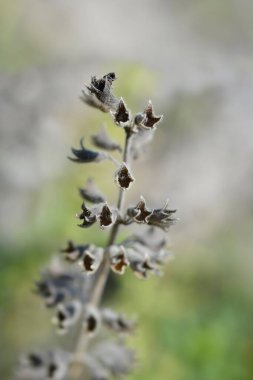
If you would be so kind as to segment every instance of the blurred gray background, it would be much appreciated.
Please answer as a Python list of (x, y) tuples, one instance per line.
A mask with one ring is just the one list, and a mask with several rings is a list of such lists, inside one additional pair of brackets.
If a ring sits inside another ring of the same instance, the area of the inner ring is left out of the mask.
[[(135, 167), (136, 185), (129, 197), (134, 203), (141, 193), (153, 204), (162, 203), (169, 197), (172, 207), (178, 208), (179, 224), (171, 231), (171, 243), (176, 259), (171, 265), (172, 284), (165, 285), (180, 295), (191, 289), (193, 300), (200, 290), (206, 289), (205, 302), (214, 302), (222, 314), (226, 304), (234, 324), (226, 334), (227, 320), (221, 320), (219, 335), (232, 346), (240, 341), (232, 355), (229, 350), (219, 355), (218, 365), (208, 356), (202, 367), (204, 372), (197, 372), (199, 356), (191, 357), (192, 347), (185, 353), (175, 350), (170, 338), (162, 349), (164, 361), (177, 356), (177, 365), (171, 361), (161, 366), (165, 373), (171, 371), (171, 379), (251, 379), (253, 375), (252, 365), (253, 347), (251, 324), (252, 311), (253, 143), (253, 2), (249, 0), (179, 0), (135, 1), (109, 0), (105, 1), (63, 0), (2, 0), (0, 4), (0, 148), (0, 230), (2, 253), (2, 282), (6, 291), (2, 290), (2, 310), (0, 320), (5, 327), (4, 344), (17, 354), (38, 340), (37, 332), (31, 332), (31, 337), (27, 340), (29, 317), (22, 309), (21, 295), (15, 292), (15, 286), (23, 282), (22, 266), (27, 259), (27, 280), (23, 285), (27, 304), (39, 302), (28, 297), (29, 281), (36, 277), (36, 271), (47, 258), (42, 252), (56, 250), (69, 238), (83, 239), (74, 218), (80, 203), (76, 190), (89, 175), (89, 168), (75, 167), (65, 159), (71, 146), (78, 145), (80, 136), (89, 136), (98, 129), (103, 119), (110, 126), (110, 118), (83, 105), (78, 98), (85, 83), (89, 82), (91, 75), (101, 75), (114, 70), (119, 77), (114, 86), (116, 94), (123, 97), (134, 112), (142, 111), (151, 97), (157, 114), (165, 115), (148, 153)], [(95, 174), (105, 190), (110, 189), (110, 176), (102, 177), (103, 169), (96, 169)], [(5, 379), (9, 376), (11, 363), (4, 357), (2, 366)], [(238, 366), (223, 369), (222, 363), (233, 360), (235, 354)], [(181, 309), (172, 296), (178, 320), (182, 317)], [(212, 289), (214, 283), (225, 295), (225, 301)], [(200, 324), (210, 320), (200, 310), (195, 315), (203, 315)], [(196, 329), (188, 340), (195, 339), (200, 327), (196, 322)], [(229, 338), (234, 330), (238, 333), (231, 342)], [(142, 379), (144, 371), (132, 379)], [(25, 326), (26, 338), (19, 332)], [(41, 253), (39, 259), (35, 259), (36, 251)], [(240, 320), (239, 311), (246, 319)]]

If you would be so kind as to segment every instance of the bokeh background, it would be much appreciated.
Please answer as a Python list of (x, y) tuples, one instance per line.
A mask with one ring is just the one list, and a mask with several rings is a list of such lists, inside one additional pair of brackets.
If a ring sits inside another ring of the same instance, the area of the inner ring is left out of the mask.
[(151, 97), (158, 114), (165, 115), (146, 156), (132, 169), (137, 180), (128, 196), (129, 202), (135, 203), (141, 193), (152, 204), (161, 205), (168, 196), (172, 207), (177, 207), (180, 223), (170, 231), (170, 245), (176, 258), (167, 268), (163, 277), (142, 281), (135, 279), (131, 273), (115, 281), (108, 300), (117, 309), (139, 316), (139, 330), (129, 343), (138, 350), (139, 364), (129, 380), (167, 379), (172, 380), (253, 380), (253, 281), (252, 271), (253, 215), (253, 2), (249, 0), (127, 0), (72, 0), (0, 0), (0, 148), (0, 237), (0, 379), (12, 379), (12, 372), (19, 354), (33, 348), (47, 347), (56, 340), (49, 313), (31, 291), (40, 270), (69, 238), (79, 242), (94, 240), (101, 244), (105, 241), (107, 232), (98, 233), (96, 226), (87, 232), (76, 226), (75, 213), (79, 211), (81, 202), (77, 190), (85, 181), (91, 172), (102, 190), (107, 193), (109, 202), (113, 202), (117, 193), (111, 164), (85, 166), (75, 165), (66, 159), (72, 145), (77, 145), (81, 136), (88, 137), (98, 130), (102, 121), (106, 122), (113, 137), (122, 139), (120, 130), (113, 126), (109, 116), (87, 107), (77, 99), (84, 83), (89, 81), (91, 75), (102, 75), (109, 71), (116, 71), (118, 78), (114, 85), (115, 93), (123, 96), (133, 111), (142, 111)]

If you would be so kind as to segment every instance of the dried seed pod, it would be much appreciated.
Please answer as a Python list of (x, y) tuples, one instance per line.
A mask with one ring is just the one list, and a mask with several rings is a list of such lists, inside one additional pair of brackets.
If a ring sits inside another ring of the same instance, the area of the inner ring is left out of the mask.
[(89, 305), (86, 305), (83, 316), (83, 324), (85, 327), (86, 332), (90, 335), (95, 335), (98, 331), (100, 329), (101, 323), (101, 317), (100, 313), (97, 308), (92, 305), (88, 304)]
[(115, 209), (111, 209), (108, 205), (109, 204), (105, 203), (102, 208), (98, 216), (100, 223), (101, 228), (104, 228), (112, 226), (115, 222), (117, 218), (117, 212)]
[(82, 305), (80, 301), (75, 299), (65, 304), (58, 304), (57, 309), (55, 317), (53, 317), (52, 321), (57, 327), (59, 333), (61, 334), (65, 334), (69, 328), (70, 327), (76, 324), (81, 315)]
[(47, 378), (49, 379), (56, 380), (60, 380), (65, 379), (68, 371), (69, 359), (69, 354), (61, 351), (50, 352), (47, 368)]
[(120, 340), (120, 342), (110, 341), (105, 341), (98, 344), (90, 353), (97, 362), (110, 372), (112, 376), (120, 379), (122, 375), (126, 375), (133, 367), (135, 361), (134, 352), (131, 350), (126, 348)]
[(127, 259), (125, 250), (123, 246), (122, 246), (113, 245), (109, 247), (109, 252), (111, 263), (111, 268), (115, 273), (120, 274), (124, 274), (125, 272), (126, 267), (130, 264), (129, 263)]
[(148, 278), (148, 273), (151, 272), (157, 274), (161, 273), (160, 272), (157, 265), (151, 261), (147, 253), (145, 255), (134, 247), (126, 249), (127, 255), (128, 260), (130, 264), (130, 267), (133, 271), (137, 278), (144, 279)]
[(66, 260), (70, 262), (75, 262), (79, 260), (83, 255), (84, 251), (88, 248), (89, 248), (89, 244), (85, 245), (74, 245), (73, 241), (69, 240), (66, 248), (61, 250), (62, 253), (64, 253), (65, 257)]
[(148, 224), (162, 229), (167, 232), (169, 228), (176, 223), (178, 219), (173, 217), (173, 215), (177, 210), (174, 209), (172, 210), (167, 209), (168, 204), (167, 200), (164, 207), (159, 209), (154, 209), (152, 213), (148, 218)]
[(91, 106), (99, 109), (104, 112), (108, 112), (111, 110), (116, 110), (119, 102), (117, 98), (113, 95), (112, 90), (112, 83), (116, 78), (115, 73), (108, 73), (98, 80), (94, 75), (91, 79), (90, 85), (86, 86), (86, 90), (83, 90), (81, 98), (85, 103)]
[(82, 207), (81, 205), (82, 211), (80, 214), (77, 214), (77, 217), (83, 221), (81, 225), (80, 223), (78, 226), (83, 228), (87, 228), (94, 224), (96, 222), (97, 218), (97, 217), (93, 212), (91, 209), (87, 208), (84, 202), (83, 201)]
[(52, 352), (37, 353), (33, 352), (21, 358), (19, 364), (18, 368), (16, 372), (16, 378), (19, 380), (43, 380), (47, 379), (58, 380), (62, 380), (66, 379), (69, 363), (69, 354), (62, 351), (50, 351)]
[(100, 131), (97, 135), (93, 135), (92, 137), (92, 141), (94, 145), (100, 148), (110, 151), (118, 150), (120, 153), (122, 150), (119, 144), (110, 138), (105, 127), (106, 126), (102, 126)]
[(149, 101), (148, 105), (144, 112), (144, 119), (138, 125), (146, 129), (156, 129), (157, 124), (162, 120), (163, 116), (156, 116), (154, 113), (153, 106), (151, 101)]
[(131, 269), (133, 270), (137, 277), (142, 278), (147, 278), (148, 273), (159, 275), (163, 274), (162, 273), (159, 266), (164, 265), (166, 261), (172, 257), (171, 253), (166, 250), (164, 246), (164, 241), (159, 243), (155, 242), (151, 243), (144, 240), (146, 235), (144, 235), (143, 239), (134, 237), (128, 239), (123, 243), (126, 253), (128, 259), (130, 264)]
[(66, 272), (62, 271), (57, 273), (49, 269), (41, 273), (41, 277), (42, 277), (40, 281), (35, 282), (35, 293), (41, 296), (45, 301), (46, 307), (54, 307), (60, 303), (65, 301), (69, 297), (77, 293), (78, 289), (77, 285), (75, 284), (76, 276)]
[(79, 262), (79, 264), (87, 274), (91, 274), (95, 273), (98, 269), (103, 259), (104, 252), (103, 248), (97, 247), (93, 245), (89, 245), (89, 249), (85, 250), (85, 251), (82, 258)]
[(117, 313), (110, 309), (104, 309), (102, 310), (101, 311), (102, 323), (107, 327), (118, 333), (128, 333), (132, 332), (135, 326), (135, 322), (133, 321), (127, 320), (124, 316), (124, 315)]
[(35, 292), (40, 295), (45, 299), (45, 305), (50, 308), (55, 306), (60, 303), (64, 301), (65, 298), (69, 295), (67, 290), (63, 288), (57, 288), (53, 286), (54, 285), (49, 283), (43, 282), (37, 282), (36, 284), (36, 288)]
[(117, 109), (115, 113), (113, 113), (113, 117), (116, 124), (122, 126), (122, 127), (127, 126), (128, 126), (131, 120), (130, 113), (127, 109), (124, 101), (123, 98), (121, 98), (118, 104), (118, 105)]
[(70, 148), (72, 152), (75, 157), (67, 157), (72, 161), (73, 161), (77, 163), (84, 163), (99, 162), (103, 160), (108, 158), (108, 155), (103, 152), (98, 152), (86, 149), (84, 146), (84, 139), (83, 137), (80, 141), (80, 143), (81, 149)]
[(20, 358), (18, 367), (16, 371), (16, 378), (20, 380), (30, 380), (41, 379), (46, 378), (47, 372), (46, 354), (36, 352), (32, 352)]
[(147, 221), (149, 217), (152, 213), (152, 210), (147, 208), (145, 199), (141, 195), (141, 199), (140, 201), (137, 205), (133, 207), (129, 207), (127, 210), (127, 215), (135, 221), (135, 222), (140, 223), (147, 223)]
[(134, 181), (134, 179), (130, 172), (130, 171), (125, 163), (123, 162), (120, 168), (116, 173), (116, 181), (119, 186), (123, 189), (129, 189), (131, 185)]
[(108, 369), (107, 369), (100, 363), (98, 359), (93, 356), (92, 354), (86, 353), (84, 357), (84, 361), (89, 373), (89, 378), (92, 380), (109, 380), (111, 376), (111, 375)]
[(137, 242), (150, 249), (154, 251), (157, 251), (165, 248), (167, 243), (167, 238), (161, 230), (161, 232), (157, 229), (151, 226), (147, 228), (140, 234), (135, 234), (130, 236), (121, 243), (125, 246), (130, 245)]

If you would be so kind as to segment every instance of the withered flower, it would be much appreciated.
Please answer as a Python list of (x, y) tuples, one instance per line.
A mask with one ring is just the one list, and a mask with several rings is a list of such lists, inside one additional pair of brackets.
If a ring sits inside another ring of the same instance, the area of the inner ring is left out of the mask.
[(169, 227), (175, 224), (178, 219), (173, 217), (173, 214), (178, 210), (171, 210), (167, 209), (168, 201), (167, 201), (164, 207), (159, 209), (154, 209), (151, 215), (148, 219), (148, 224), (154, 226), (158, 227), (164, 230), (164, 231), (168, 231)]
[(113, 117), (116, 124), (122, 126), (122, 127), (127, 126), (128, 126), (130, 121), (131, 121), (130, 114), (130, 113), (127, 109), (124, 101), (123, 98), (121, 98), (118, 104), (118, 105), (117, 109), (115, 113), (113, 113)]
[(55, 306), (64, 300), (68, 294), (68, 292), (63, 288), (56, 288), (53, 284), (49, 282), (45, 282), (41, 281), (42, 282), (36, 282), (36, 288), (35, 292), (40, 295), (45, 299), (45, 305), (50, 308)]
[(49, 353), (49, 357), (47, 365), (47, 378), (53, 380), (62, 380), (66, 378), (69, 362), (69, 354), (62, 351), (55, 351)]
[[(134, 351), (126, 348), (120, 340), (120, 342), (110, 341), (105, 341), (98, 344), (90, 353), (97, 361), (99, 363), (106, 369), (110, 372), (113, 377), (119, 378), (123, 375), (126, 375), (133, 367), (135, 360)], [(104, 378), (109, 379), (110, 377)]]
[(83, 199), (92, 203), (101, 203), (105, 201), (105, 199), (103, 195), (97, 188), (94, 183), (94, 181), (92, 178), (88, 178), (88, 179), (84, 188), (80, 188), (79, 190), (81, 195)]
[(120, 274), (124, 274), (125, 272), (126, 267), (130, 264), (129, 263), (127, 259), (125, 250), (123, 246), (111, 245), (109, 249), (109, 253), (111, 262), (111, 268), (115, 273)]
[(139, 115), (137, 120), (136, 118), (136, 124), (138, 121), (138, 125), (146, 129), (155, 129), (157, 125), (162, 119), (163, 116), (156, 116), (154, 113), (153, 106), (151, 101), (149, 101), (148, 105), (143, 114), (144, 116), (143, 120), (141, 122), (141, 119)]
[(118, 100), (113, 94), (111, 90), (112, 83), (116, 78), (115, 73), (108, 73), (101, 78), (97, 80), (96, 76), (92, 76), (90, 85), (85, 85), (87, 91), (83, 90), (82, 93), (81, 99), (87, 104), (91, 106), (99, 109), (104, 112), (108, 112), (111, 110), (117, 110)]
[(174, 224), (178, 220), (172, 216), (177, 210), (171, 210), (167, 209), (168, 201), (163, 208), (157, 209), (152, 210), (147, 208), (145, 200), (142, 196), (141, 201), (134, 207), (129, 207), (127, 210), (127, 215), (131, 218), (138, 223), (145, 223), (151, 226), (158, 227), (166, 231), (168, 230), (170, 226)]
[[(172, 257), (171, 253), (165, 249), (166, 240), (155, 240), (152, 243), (152, 239), (148, 237), (148, 234), (143, 234), (143, 236), (133, 236), (125, 240), (122, 244), (125, 248), (126, 254), (130, 264), (130, 268), (133, 270), (137, 277), (142, 278), (147, 278), (148, 274), (150, 273), (158, 275), (162, 274), (160, 267), (161, 265), (165, 264), (166, 261)], [(152, 233), (149, 229), (149, 234)], [(153, 234), (152, 238), (155, 239)]]
[(135, 221), (135, 222), (140, 223), (147, 223), (148, 219), (152, 213), (152, 210), (148, 209), (146, 206), (146, 202), (144, 198), (144, 197), (141, 196), (141, 200), (140, 201), (137, 205), (133, 207), (129, 207), (127, 210), (127, 215)]
[(148, 248), (154, 251), (158, 251), (165, 248), (166, 247), (167, 239), (163, 232), (156, 229), (155, 227), (149, 226), (148, 228), (144, 230), (144, 232), (138, 234), (134, 234), (125, 239), (122, 244), (127, 246), (128, 245), (134, 243), (139, 243)]
[(85, 327), (86, 332), (90, 335), (93, 335), (97, 333), (101, 325), (101, 316), (97, 308), (90, 304), (87, 304), (84, 311), (83, 318), (83, 324)]
[(82, 256), (84, 252), (88, 247), (89, 249), (89, 244), (85, 245), (74, 245), (73, 241), (69, 240), (67, 243), (67, 247), (66, 248), (61, 250), (62, 253), (64, 253), (65, 257), (66, 260), (70, 262), (75, 262), (79, 260)]
[(101, 312), (102, 322), (105, 326), (109, 328), (118, 333), (128, 333), (132, 332), (135, 326), (135, 322), (133, 321), (127, 320), (124, 315), (117, 313), (110, 309), (103, 309)]
[(75, 284), (75, 276), (73, 275), (62, 272), (57, 273), (49, 270), (47, 270), (41, 273), (41, 280), (35, 282), (35, 288), (34, 292), (42, 297), (45, 301), (46, 307), (54, 307), (63, 301), (70, 296), (76, 293), (77, 290)]
[(46, 378), (47, 371), (47, 367), (46, 358), (43, 354), (35, 352), (32, 352), (28, 354), (27, 355), (20, 358), (18, 367), (16, 371), (16, 378), (20, 380), (32, 380), (41, 379)]
[(134, 182), (134, 179), (129, 170), (126, 164), (123, 162), (119, 170), (117, 171), (116, 176), (116, 181), (121, 188), (124, 189), (129, 189), (130, 185)]
[(88, 353), (86, 353), (84, 359), (85, 364), (88, 370), (89, 376), (91, 380), (109, 380), (110, 378), (110, 372), (92, 355)]
[(109, 227), (115, 223), (117, 216), (117, 211), (114, 209), (110, 209), (110, 208), (107, 203), (105, 203), (102, 208), (98, 216), (100, 223), (101, 228)]
[(99, 162), (103, 160), (108, 158), (108, 157), (105, 153), (101, 152), (98, 152), (86, 149), (84, 146), (84, 139), (83, 137), (80, 141), (80, 143), (81, 149), (70, 148), (75, 157), (67, 157), (72, 161), (78, 163), (82, 163)]
[(94, 224), (96, 222), (97, 218), (96, 214), (93, 213), (91, 209), (87, 208), (84, 202), (83, 201), (82, 207), (81, 205), (82, 211), (81, 213), (77, 215), (78, 218), (83, 221), (82, 224), (77, 225), (83, 228), (87, 228)]
[(91, 274), (95, 273), (98, 269), (101, 263), (103, 258), (104, 252), (103, 248), (97, 247), (93, 245), (91, 245), (88, 247), (90, 248), (85, 250), (82, 258), (79, 262), (79, 264), (87, 274)]
[(75, 299), (66, 304), (59, 304), (57, 307), (56, 314), (54, 318), (53, 316), (52, 322), (57, 326), (59, 334), (64, 334), (67, 332), (68, 328), (76, 324), (81, 314), (82, 306), (81, 302)]
[(62, 380), (66, 378), (67, 371), (69, 363), (69, 354), (62, 351), (54, 351), (50, 352), (39, 353), (33, 352), (25, 356), (20, 360), (18, 368), (16, 372), (16, 378), (20, 380)]
[(120, 153), (122, 150), (119, 144), (113, 140), (111, 138), (108, 134), (106, 129), (105, 126), (102, 126), (100, 131), (97, 135), (93, 135), (92, 137), (92, 141), (94, 145), (100, 148), (110, 151), (118, 150)]
[(159, 274), (158, 267), (150, 258), (147, 251), (144, 255), (141, 250), (136, 249), (136, 247), (131, 247), (133, 248), (128, 248), (126, 249), (127, 255), (128, 260), (130, 264), (130, 267), (133, 271), (137, 278), (144, 279), (148, 278), (148, 273), (151, 272), (157, 274)]

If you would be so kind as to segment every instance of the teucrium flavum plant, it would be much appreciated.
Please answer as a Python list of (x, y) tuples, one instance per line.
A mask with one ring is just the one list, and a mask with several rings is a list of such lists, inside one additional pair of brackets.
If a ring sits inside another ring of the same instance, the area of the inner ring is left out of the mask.
[[(109, 158), (116, 166), (114, 180), (119, 189), (118, 199), (116, 205), (107, 204), (106, 198), (96, 186), (90, 177), (84, 188), (78, 189), (83, 200), (80, 213), (76, 216), (80, 219), (79, 227), (88, 228), (97, 222), (102, 229), (108, 229), (108, 241), (105, 247), (99, 247), (90, 242), (79, 244), (69, 241), (62, 251), (61, 260), (55, 261), (41, 273), (41, 277), (35, 284), (35, 292), (43, 298), (47, 307), (53, 309), (54, 313), (52, 320), (60, 334), (72, 334), (73, 346), (68, 350), (53, 349), (47, 352), (32, 352), (20, 359), (20, 364), (16, 373), (17, 379), (29, 380), (36, 379), (72, 380), (77, 379), (105, 380), (120, 377), (130, 371), (134, 364), (134, 353), (124, 345), (124, 335), (133, 331), (135, 327), (135, 321), (127, 318), (122, 314), (100, 305), (110, 270), (122, 276), (129, 267), (138, 278), (147, 278), (150, 273), (159, 274), (161, 267), (169, 257), (169, 253), (166, 249), (166, 232), (175, 222), (174, 214), (176, 210), (169, 209), (167, 202), (155, 209), (150, 208), (143, 196), (133, 205), (125, 207), (125, 196), (135, 180), (131, 166), (132, 160), (138, 158), (143, 151), (143, 147), (152, 137), (163, 116), (155, 116), (151, 100), (143, 112), (132, 115), (123, 98), (117, 99), (112, 92), (112, 84), (116, 77), (114, 73), (110, 73), (99, 79), (92, 77), (90, 85), (86, 86), (81, 98), (85, 103), (102, 111), (110, 113), (116, 126), (120, 128), (125, 135), (124, 147), (112, 140), (104, 125), (98, 134), (92, 136), (92, 142), (96, 148), (92, 150), (86, 148), (84, 138), (80, 142), (80, 147), (71, 149), (70, 160), (81, 164), (98, 163)], [(131, 235), (123, 241), (119, 241), (118, 233), (120, 228), (132, 224), (143, 225), (142, 232)], [(111, 154), (115, 151), (122, 153), (122, 158), (119, 163)], [(112, 339), (108, 331), (116, 335)]]

